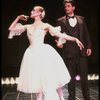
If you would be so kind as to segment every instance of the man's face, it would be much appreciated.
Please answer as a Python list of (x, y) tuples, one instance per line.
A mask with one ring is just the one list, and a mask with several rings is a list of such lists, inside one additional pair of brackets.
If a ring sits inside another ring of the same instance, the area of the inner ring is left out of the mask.
[(73, 14), (75, 9), (75, 5), (74, 7), (71, 3), (65, 3), (64, 7), (65, 9), (66, 14)]

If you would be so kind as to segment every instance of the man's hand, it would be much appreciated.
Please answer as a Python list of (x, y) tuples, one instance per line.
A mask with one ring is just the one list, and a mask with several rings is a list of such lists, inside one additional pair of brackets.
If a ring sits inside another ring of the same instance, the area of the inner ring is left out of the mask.
[(59, 45), (58, 42), (57, 38), (55, 41), (57, 45), (58, 48), (63, 48), (63, 44)]
[(58, 48), (63, 48), (63, 45), (57, 45)]
[(89, 56), (90, 56), (92, 52), (92, 50), (91, 49), (87, 49), (86, 53), (88, 57)]

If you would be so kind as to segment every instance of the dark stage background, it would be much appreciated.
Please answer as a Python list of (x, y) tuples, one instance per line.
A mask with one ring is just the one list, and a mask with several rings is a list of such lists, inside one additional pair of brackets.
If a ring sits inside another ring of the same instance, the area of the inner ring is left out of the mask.
[[(1, 24), (2, 28), (1, 29), (1, 44), (2, 50), (1, 50), (2, 68), (2, 77), (14, 76), (18, 76), (20, 65), (23, 55), (24, 52), (29, 44), (27, 37), (25, 33), (18, 37), (19, 36), (14, 37), (14, 39), (8, 39), (8, 35), (9, 33), (8, 28), (9, 26), (12, 22), (18, 15), (23, 14), (30, 15), (30, 12), (35, 5), (40, 5), (44, 7), (46, 11), (46, 16), (44, 20), (44, 22), (47, 22), (53, 25), (54, 27), (56, 24), (56, 19), (64, 15), (65, 14), (63, 4), (63, 0), (2, 0), (1, 5), (1, 18), (2, 16)], [(98, 22), (99, 14), (99, 0), (75, 0), (76, 4), (76, 8), (75, 12), (76, 14), (84, 16), (86, 18), (86, 22), (89, 30), (93, 46), (92, 55), (88, 58), (89, 62), (88, 73), (91, 74), (93, 73), (98, 74), (98, 70), (99, 64), (98, 65), (99, 44), (98, 40), (99, 40)], [(54, 38), (49, 35), (47, 35), (45, 41), (47, 43), (48, 43), (58, 50), (59, 54), (60, 52), (61, 51), (57, 49), (55, 44), (54, 39)], [(30, 19), (29, 18), (28, 22), (22, 22), (23, 24), (32, 23), (32, 20)]]

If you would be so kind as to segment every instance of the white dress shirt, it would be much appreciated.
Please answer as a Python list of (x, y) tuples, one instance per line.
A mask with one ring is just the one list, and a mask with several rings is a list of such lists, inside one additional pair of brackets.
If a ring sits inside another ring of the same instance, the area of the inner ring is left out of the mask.
[(75, 27), (76, 23), (77, 25), (77, 21), (76, 17), (72, 18), (68, 18), (68, 19), (70, 26)]

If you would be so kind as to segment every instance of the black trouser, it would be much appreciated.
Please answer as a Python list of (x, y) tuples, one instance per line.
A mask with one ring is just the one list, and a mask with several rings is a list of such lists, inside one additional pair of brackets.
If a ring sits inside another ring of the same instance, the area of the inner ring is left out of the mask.
[(82, 90), (84, 100), (91, 100), (89, 98), (89, 96), (90, 98), (89, 93), (88, 81), (87, 76), (88, 78), (87, 73), (88, 75), (87, 71), (87, 67), (88, 67), (86, 58), (84, 57), (76, 57), (72, 58), (68, 58), (64, 59), (65, 61), (65, 63), (68, 69), (72, 79), (71, 80), (68, 84), (68, 89), (69, 95), (68, 100), (75, 100), (75, 80), (76, 82), (75, 78), (76, 74), (79, 74), (81, 78), (81, 82), (80, 80), (81, 84)]

